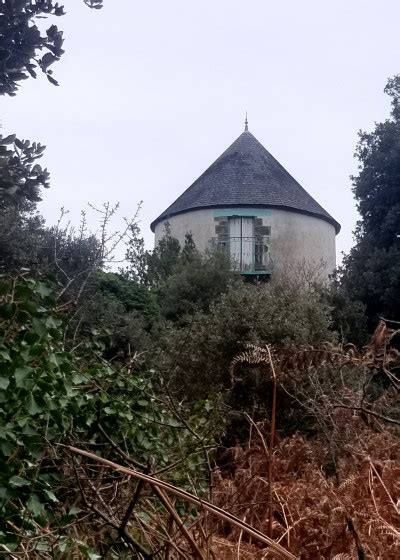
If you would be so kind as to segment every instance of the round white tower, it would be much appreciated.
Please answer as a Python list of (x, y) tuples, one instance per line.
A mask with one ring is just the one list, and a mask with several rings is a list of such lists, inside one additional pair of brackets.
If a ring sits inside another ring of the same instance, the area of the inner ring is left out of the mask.
[(333, 272), (336, 263), (335, 236), (340, 230), (340, 225), (318, 204), (249, 131), (246, 123), (246, 129), (227, 150), (166, 210), (151, 225), (157, 244), (164, 234), (168, 222), (171, 234), (183, 244), (187, 233), (191, 233), (197, 248), (202, 252), (211, 247), (226, 252), (230, 257), (234, 268), (247, 275), (267, 275), (278, 276), (286, 267), (295, 271), (297, 267), (317, 268), (325, 278)]

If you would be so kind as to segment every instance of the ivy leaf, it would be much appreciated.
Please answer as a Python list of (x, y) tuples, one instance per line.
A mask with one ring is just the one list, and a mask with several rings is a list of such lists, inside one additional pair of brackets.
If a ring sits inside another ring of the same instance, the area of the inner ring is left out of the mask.
[(83, 510), (75, 506), (71, 506), (71, 507), (68, 512), (68, 515), (76, 515), (81, 512), (83, 511)]
[(39, 498), (36, 494), (32, 494), (32, 495), (27, 502), (27, 506), (28, 510), (34, 514), (34, 516), (38, 516), (44, 512), (44, 506), (41, 502)]
[(42, 320), (34, 318), (32, 321), (33, 331), (41, 337), (43, 337), (47, 334), (47, 330), (45, 324)]
[(36, 290), (39, 295), (43, 298), (44, 298), (48, 297), (51, 293), (52, 290), (45, 283), (39, 282), (36, 287)]
[(8, 350), (6, 349), (0, 349), (0, 358), (4, 361), (11, 361), (11, 358)]
[(8, 378), (2, 377), (0, 377), (0, 389), (6, 390), (8, 387), (10, 382)]
[(26, 311), (32, 315), (36, 314), (37, 312), (38, 307), (36, 303), (32, 301), (25, 301), (21, 304), (21, 308)]
[(32, 393), (28, 398), (26, 407), (27, 411), (30, 415), (34, 415), (37, 414), (42, 411), (42, 409), (37, 403)]
[(16, 386), (20, 388), (24, 388), (26, 386), (25, 382), (24, 382), (28, 375), (32, 372), (32, 368), (28, 367), (21, 367), (16, 369), (14, 373), (14, 374), (16, 382)]
[(6, 456), (8, 457), (11, 456), (15, 449), (15, 447), (9, 442), (2, 442), (0, 445), (1, 452)]
[(9, 481), (9, 484), (14, 487), (18, 487), (25, 486), (29, 485), (30, 483), (27, 479), (17, 476), (12, 476)]
[(44, 492), (51, 501), (57, 503), (55, 502), (59, 502), (58, 498), (55, 495), (52, 491), (48, 490), (45, 489)]
[(7, 319), (11, 318), (14, 313), (16, 308), (14, 304), (10, 303), (6, 303), (0, 306), (0, 316), (5, 319)]

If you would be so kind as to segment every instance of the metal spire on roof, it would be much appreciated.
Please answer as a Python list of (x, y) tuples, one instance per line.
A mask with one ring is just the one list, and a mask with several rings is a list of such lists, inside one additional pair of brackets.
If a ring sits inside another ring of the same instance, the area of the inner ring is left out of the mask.
[(245, 131), (248, 131), (248, 118), (247, 109), (246, 111), (245, 126)]

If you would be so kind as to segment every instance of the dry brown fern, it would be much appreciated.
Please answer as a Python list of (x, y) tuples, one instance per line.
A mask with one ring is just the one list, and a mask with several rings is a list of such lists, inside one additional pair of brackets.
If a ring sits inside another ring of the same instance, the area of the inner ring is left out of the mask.
[(231, 380), (234, 384), (234, 372), (237, 364), (260, 365), (270, 365), (269, 351), (272, 357), (277, 373), (300, 373), (328, 365), (342, 367), (346, 365), (363, 366), (372, 370), (381, 369), (390, 376), (390, 368), (400, 367), (400, 352), (395, 348), (390, 347), (390, 343), (395, 335), (400, 333), (398, 330), (388, 328), (384, 320), (380, 320), (369, 345), (365, 347), (364, 352), (360, 353), (353, 344), (335, 346), (328, 342), (322, 343), (317, 348), (309, 345), (301, 348), (297, 348), (267, 345), (263, 346), (251, 344), (246, 345), (245, 350), (234, 357), (230, 365)]
[[(337, 481), (326, 476), (321, 469), (321, 463), (327, 455), (327, 448), (319, 441), (310, 442), (296, 435), (282, 440), (274, 451), (274, 488), (275, 504), (273, 529), (275, 538), (281, 540), (289, 550), (305, 559), (338, 560), (361, 558), (383, 558), (393, 560), (400, 558), (400, 442), (382, 422), (373, 429), (365, 421), (362, 394), (339, 384), (341, 392), (324, 392), (329, 385), (322, 382), (317, 387), (321, 401), (319, 412), (327, 416), (332, 426), (331, 444), (338, 445), (341, 451), (336, 458)], [(371, 371), (371, 375), (381, 372), (389, 377), (392, 387), (380, 400), (374, 402), (375, 411), (384, 412), (384, 407), (395, 403), (400, 385), (397, 377), (400, 366), (400, 352), (390, 344), (400, 331), (389, 328), (383, 320), (378, 326), (368, 346), (361, 352), (353, 345), (337, 346), (327, 343), (314, 347), (308, 346), (300, 348), (249, 345), (232, 360), (230, 371), (233, 385), (236, 380), (236, 368), (240, 365), (265, 366), (267, 376), (274, 364), (278, 380), (293, 379), (298, 385), (302, 375), (313, 383), (320, 383), (326, 372), (353, 371), (356, 367), (365, 380), (365, 372)], [(221, 472), (215, 486), (215, 500), (221, 505), (225, 504), (239, 515), (251, 506), (249, 521), (263, 530), (267, 530), (267, 462), (262, 446), (253, 440), (241, 454), (235, 447), (235, 465), (228, 480)], [(342, 400), (346, 406), (332, 407), (332, 398)], [(374, 416), (385, 421), (385, 416), (380, 413)], [(228, 539), (235, 539), (238, 535), (228, 535)]]
[[(381, 442), (381, 434), (372, 433), (362, 422), (354, 426), (358, 433), (358, 441), (353, 441), (353, 452), (351, 456), (347, 453), (340, 461), (343, 483), (338, 487), (333, 479), (326, 477), (320, 468), (318, 442), (309, 442), (297, 435), (283, 439), (275, 449), (274, 512), (273, 537), (281, 542), (288, 550), (302, 558), (326, 560), (336, 558), (358, 559), (357, 547), (368, 558), (384, 558), (388, 560), (397, 560), (400, 556), (400, 519), (393, 505), (400, 497), (399, 477), (400, 453), (400, 441), (387, 433)], [(239, 516), (247, 512), (247, 521), (262, 530), (266, 530), (268, 513), (267, 494), (267, 463), (264, 451), (254, 435), (249, 448), (235, 449), (235, 466), (233, 477), (219, 473), (214, 480), (214, 501)], [(369, 477), (369, 459), (376, 465), (384, 486), (376, 475), (372, 482)], [(216, 527), (217, 532), (221, 531), (230, 542), (237, 542), (238, 533), (234, 531), (226, 533), (226, 528)], [(388, 445), (396, 449), (396, 460), (382, 458)], [(349, 423), (350, 415), (345, 413), (343, 421)]]

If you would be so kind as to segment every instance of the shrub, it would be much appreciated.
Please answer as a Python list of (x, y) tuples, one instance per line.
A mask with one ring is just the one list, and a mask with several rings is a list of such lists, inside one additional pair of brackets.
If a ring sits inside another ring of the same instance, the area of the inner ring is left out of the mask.
[(169, 372), (174, 387), (182, 395), (192, 399), (205, 396), (230, 387), (229, 365), (232, 358), (246, 343), (301, 344), (308, 344), (335, 339), (330, 329), (330, 309), (326, 302), (322, 301), (317, 291), (309, 290), (293, 290), (291, 284), (268, 284), (256, 286), (239, 283), (232, 286), (216, 302), (212, 303), (208, 312), (197, 312), (183, 329), (167, 323), (164, 329), (162, 343), (163, 348), (162, 361), (164, 371)]

